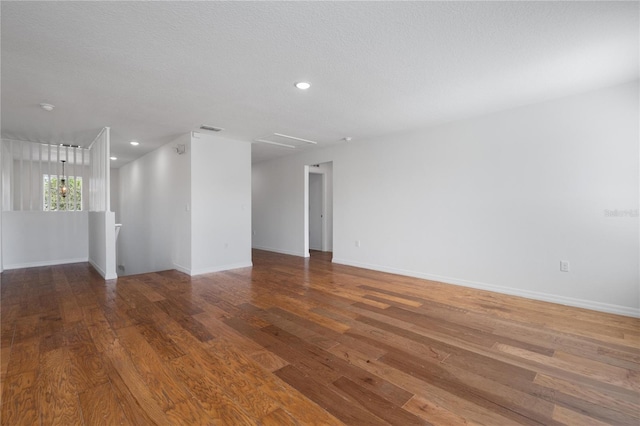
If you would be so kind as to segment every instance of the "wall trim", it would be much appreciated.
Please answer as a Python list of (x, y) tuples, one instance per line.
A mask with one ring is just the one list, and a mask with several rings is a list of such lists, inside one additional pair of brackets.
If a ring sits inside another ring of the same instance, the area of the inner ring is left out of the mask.
[(88, 261), (95, 270), (106, 280), (111, 280), (116, 279), (118, 278), (117, 274), (112, 275), (108, 275), (105, 271), (96, 264), (93, 260), (89, 259)]
[(267, 247), (257, 246), (252, 246), (253, 249), (256, 249), (266, 251), (275, 252), (277, 253), (289, 255), (301, 257), (309, 257), (309, 253), (300, 253), (287, 250), (284, 250)]
[(82, 257), (84, 258), (62, 259), (58, 260), (42, 261), (30, 262), (18, 264), (8, 265), (2, 265), (3, 270), (19, 269), (36, 267), (49, 266), (77, 263), (83, 263), (88, 262), (88, 257)]
[(173, 265), (174, 269), (180, 272), (184, 273), (188, 275), (191, 275), (191, 270), (188, 268), (183, 266), (176, 263), (173, 263)]
[(251, 267), (253, 266), (252, 261), (248, 262), (242, 262), (224, 265), (216, 266), (208, 268), (204, 268), (195, 270), (190, 270), (190, 275), (192, 276), (205, 274), (209, 273), (218, 272), (235, 269)]
[(449, 284), (506, 294), (516, 296), (558, 304), (631, 317), (640, 318), (640, 309), (582, 299), (568, 297), (539, 292), (518, 289), (480, 282), (472, 281), (402, 269), (366, 263), (333, 257), (332, 263), (356, 267), (423, 279)]

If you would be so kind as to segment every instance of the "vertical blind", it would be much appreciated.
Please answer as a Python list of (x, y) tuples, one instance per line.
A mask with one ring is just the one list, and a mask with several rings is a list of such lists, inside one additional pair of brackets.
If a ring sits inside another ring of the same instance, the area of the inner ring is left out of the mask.
[[(110, 210), (109, 177), (109, 153), (110, 149), (109, 128), (103, 128), (89, 148), (75, 147), (67, 145), (57, 145), (2, 139), (0, 147), (2, 154), (1, 175), (2, 185), (0, 189), (3, 210), (30, 211), (71, 211), (80, 210), (105, 211)], [(65, 160), (64, 175), (69, 191), (67, 197), (61, 197), (59, 189), (63, 175), (62, 160)]]
[[(78, 191), (70, 191), (68, 197), (61, 197), (58, 189), (62, 175), (62, 160), (66, 160), (64, 177), (69, 181), (80, 181), (86, 177), (90, 167), (88, 149), (66, 146), (54, 145), (12, 140), (2, 140), (1, 146), (2, 152), (2, 184), (3, 210), (15, 210), (20, 211), (37, 210), (44, 211), (46, 203), (50, 206), (55, 205), (57, 210), (70, 210), (83, 209), (85, 205), (82, 188)], [(55, 181), (56, 188), (50, 186)], [(49, 182), (49, 187), (45, 186)]]
[(110, 171), (109, 167), (110, 157), (110, 127), (104, 127), (90, 146), (91, 167), (90, 172), (89, 193), (89, 211), (110, 211)]

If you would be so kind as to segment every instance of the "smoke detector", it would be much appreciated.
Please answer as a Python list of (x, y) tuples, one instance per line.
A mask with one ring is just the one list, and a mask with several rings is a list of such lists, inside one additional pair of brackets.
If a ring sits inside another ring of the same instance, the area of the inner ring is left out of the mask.
[(55, 106), (51, 104), (45, 103), (40, 103), (40, 107), (44, 110), (49, 112), (53, 110)]

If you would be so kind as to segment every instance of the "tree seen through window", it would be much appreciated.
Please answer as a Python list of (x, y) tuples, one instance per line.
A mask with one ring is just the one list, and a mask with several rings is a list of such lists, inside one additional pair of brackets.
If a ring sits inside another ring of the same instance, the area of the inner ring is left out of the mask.
[(60, 197), (59, 192), (60, 183), (57, 175), (43, 175), (43, 211), (82, 211), (82, 177), (67, 177), (66, 182), (68, 190), (66, 198)]

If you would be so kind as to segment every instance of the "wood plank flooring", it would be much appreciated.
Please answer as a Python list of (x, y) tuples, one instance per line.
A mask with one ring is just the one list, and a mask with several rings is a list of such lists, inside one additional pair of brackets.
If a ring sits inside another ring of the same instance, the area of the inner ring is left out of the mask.
[(105, 283), (87, 263), (6, 271), (1, 276), (1, 425), (386, 425), (640, 425), (640, 320), (332, 264), (328, 254), (315, 252), (310, 260), (255, 250), (254, 267), (193, 277), (172, 271), (132, 276)]

